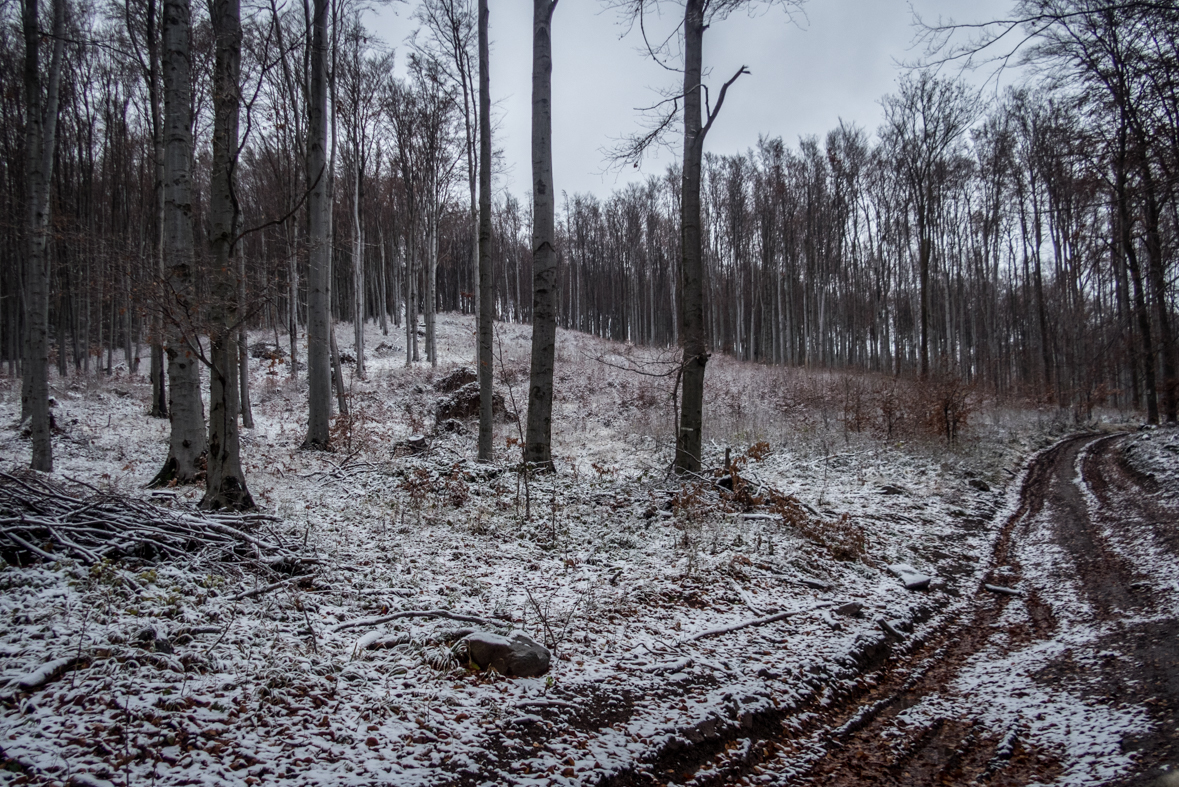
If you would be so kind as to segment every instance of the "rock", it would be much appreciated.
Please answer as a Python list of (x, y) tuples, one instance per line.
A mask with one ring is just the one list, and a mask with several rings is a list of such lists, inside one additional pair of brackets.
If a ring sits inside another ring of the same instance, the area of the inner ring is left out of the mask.
[(894, 637), (899, 640), (904, 640), (905, 636), (894, 624), (883, 618), (879, 618), (877, 622), (883, 631), (888, 635)]
[(506, 637), (487, 632), (479, 632), (473, 633), (464, 638), (471, 661), (482, 669), (493, 668), (507, 677), (536, 677), (548, 671), (551, 658), (549, 650), (521, 632), (517, 631)]
[(860, 615), (863, 605), (859, 602), (853, 602), (855, 601), (846, 603), (835, 608), (834, 612), (839, 615), (847, 617), (857, 617)]
[(923, 590), (928, 589), (933, 578), (918, 571), (912, 567), (906, 564), (894, 564), (888, 566), (888, 570), (900, 579), (907, 590)]
[(896, 485), (887, 484), (880, 487), (880, 493), (884, 495), (901, 495), (906, 494), (906, 490)]
[(1003, 586), (1001, 586), (990, 584), (984, 584), (984, 588), (989, 591), (997, 594), (1015, 596), (1021, 596), (1023, 595), (1022, 591)]
[(982, 492), (990, 492), (990, 486), (984, 481), (980, 479), (970, 479), (968, 483), (973, 488)]
[(435, 390), (440, 392), (447, 393), (453, 392), (477, 380), (476, 372), (472, 369), (468, 367), (459, 367), (432, 384)]
[(820, 580), (803, 577), (798, 578), (799, 583), (808, 588), (822, 591), (826, 591), (832, 588), (831, 584)]

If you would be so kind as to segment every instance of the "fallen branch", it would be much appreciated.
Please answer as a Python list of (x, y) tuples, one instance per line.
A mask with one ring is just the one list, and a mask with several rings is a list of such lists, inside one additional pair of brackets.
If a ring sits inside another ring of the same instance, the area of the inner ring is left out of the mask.
[(103, 560), (132, 556), (148, 562), (184, 558), (197, 552), (218, 561), (236, 563), (252, 561), (275, 570), (290, 570), (308, 561), (274, 539), (246, 532), (278, 519), (261, 513), (234, 514), (177, 510), (98, 489), (78, 481), (72, 489), (82, 489), (81, 497), (66, 490), (63, 486), (32, 474), (19, 476), (0, 472), (0, 555), (9, 562), (57, 561), (68, 557), (90, 566)]
[(294, 577), (271, 584), (240, 593), (232, 597), (232, 600), (237, 601), (256, 597), (296, 582), (300, 578)]
[(514, 708), (537, 707), (556, 707), (576, 709), (578, 706), (573, 703), (565, 701), (548, 699), (538, 699), (536, 700), (526, 700), (514, 703)]
[(23, 691), (31, 691), (57, 679), (69, 669), (88, 660), (84, 657), (70, 656), (56, 659), (46, 663), (29, 673), (16, 679), (15, 684)]
[(464, 622), (469, 622), (487, 626), (498, 626), (503, 624), (499, 622), (471, 615), (466, 615), (452, 612), (448, 610), (436, 609), (432, 610), (408, 610), (377, 617), (363, 618), (338, 624), (330, 628), (329, 631), (336, 632), (361, 627), (379, 625), (399, 619), (419, 617), (435, 618), (439, 617)]
[(680, 640), (680, 644), (696, 641), (705, 638), (728, 633), (750, 627), (764, 625), (775, 622), (797, 615), (803, 614), (832, 606), (831, 602), (824, 603), (802, 610), (783, 611), (764, 617), (742, 621), (692, 634)]

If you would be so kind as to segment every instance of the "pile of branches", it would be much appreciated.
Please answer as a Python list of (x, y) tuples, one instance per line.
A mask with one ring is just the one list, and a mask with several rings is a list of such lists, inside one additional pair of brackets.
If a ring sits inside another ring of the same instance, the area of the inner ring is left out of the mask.
[(147, 563), (196, 557), (217, 562), (244, 563), (283, 574), (297, 574), (310, 561), (283, 544), (276, 535), (264, 536), (258, 533), (277, 519), (263, 514), (232, 514), (169, 509), (79, 483), (80, 493), (73, 494), (64, 487), (31, 473), (18, 476), (0, 472), (0, 557), (13, 566), (70, 558), (87, 565), (131, 557)]

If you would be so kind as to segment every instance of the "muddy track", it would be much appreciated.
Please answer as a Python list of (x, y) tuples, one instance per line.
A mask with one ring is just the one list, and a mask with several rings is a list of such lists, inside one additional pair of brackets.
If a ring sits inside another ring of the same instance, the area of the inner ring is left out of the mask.
[[(1134, 559), (1136, 544), (1178, 555), (1174, 507), (1159, 498), (1150, 478), (1136, 475), (1121, 451), (1123, 436), (1082, 435), (1063, 440), (1034, 459), (1025, 475), (1016, 510), (999, 527), (983, 583), (1020, 588), (1020, 596), (992, 593), (980, 588), (964, 611), (918, 641), (890, 639), (889, 648), (864, 664), (860, 679), (824, 707), (818, 703), (756, 718), (744, 737), (716, 741), (692, 751), (669, 752), (654, 763), (655, 782), (706, 784), (934, 785), (957, 784), (1023, 785), (1033, 783), (1169, 785), (1164, 776), (1179, 768), (1179, 628), (1161, 592), (1152, 592), (1159, 571)], [(1098, 754), (1078, 765), (1075, 739), (1088, 740)], [(1009, 661), (1018, 679), (1000, 688)], [(1117, 719), (1127, 720), (1125, 733), (1114, 729)]]

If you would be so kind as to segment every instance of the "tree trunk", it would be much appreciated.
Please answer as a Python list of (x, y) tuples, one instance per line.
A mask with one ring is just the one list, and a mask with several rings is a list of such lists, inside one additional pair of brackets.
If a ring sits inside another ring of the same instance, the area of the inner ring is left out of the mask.
[[(161, 64), (161, 49), (155, 0), (149, 0), (147, 12), (146, 39), (148, 53), (148, 72), (146, 81), (149, 94), (153, 142), (154, 204), (156, 223), (153, 235), (153, 259), (156, 277), (162, 281), (165, 275), (164, 248), (164, 123), (162, 115)], [(150, 376), (152, 392), (151, 417), (168, 418), (167, 392), (164, 362), (165, 355), (163, 341), (164, 327), (161, 313), (156, 309), (152, 316), (151, 335)]]
[(332, 376), (335, 382), (335, 387), (338, 410), (341, 415), (347, 416), (349, 412), (347, 393), (344, 387), (343, 381), (341, 360), (333, 324), (330, 324), (329, 329), (330, 358), (332, 366)]
[(1148, 161), (1142, 161), (1143, 174), (1145, 241), (1149, 276), (1155, 308), (1155, 316), (1160, 346), (1160, 368), (1162, 379), (1162, 415), (1167, 423), (1176, 423), (1179, 412), (1179, 380), (1176, 375), (1175, 345), (1170, 316), (1170, 306), (1167, 295), (1167, 276), (1160, 227), (1161, 213), (1153, 175)]
[(287, 229), (288, 237), (295, 235), (294, 242), (288, 242), (288, 267), (287, 271), (288, 285), (288, 333), (290, 356), (290, 377), (292, 382), (298, 382), (298, 314), (299, 305), (298, 301), (299, 279), (297, 247), (298, 248), (297, 230), (292, 226)]
[[(240, 396), (241, 427), (252, 429), (254, 425), (250, 396), (249, 373), (248, 334), (244, 320), (238, 329), (238, 380)], [(241, 310), (247, 301), (245, 258), (240, 238), (236, 245), (237, 273), (237, 307), (240, 321), (242, 319)], [(276, 351), (278, 348), (277, 316), (271, 321), (274, 328)], [(241, 222), (239, 214), (239, 228)]]
[(425, 293), (424, 298), (424, 313), (426, 336), (426, 350), (427, 358), (433, 368), (438, 366), (436, 332), (436, 285), (438, 254), (438, 227), (440, 206), (436, 188), (432, 186), (431, 204), (427, 221), (426, 248), (427, 256)]
[(480, 462), (490, 463), (493, 459), (493, 415), (492, 406), (493, 384), (492, 373), (493, 351), (494, 288), (491, 254), (491, 138), (489, 73), (488, 0), (478, 0), (479, 98), (479, 140), (480, 144), (479, 165), (479, 263), (478, 362), (478, 376), (480, 391), (480, 410), (477, 455)]
[(59, 92), (65, 29), (65, 0), (54, 0), (54, 44), (45, 106), (41, 105), (41, 74), (39, 60), (38, 0), (22, 0), (22, 19), (26, 50), (24, 75), (26, 110), (26, 179), (27, 207), (26, 310), (27, 354), (23, 374), (28, 381), (26, 410), (31, 417), (32, 447), (31, 468), (50, 473), (53, 468), (48, 376), (49, 232), (50, 188), (55, 147)]
[(191, 80), (191, 10), (189, 0), (165, 0), (163, 23), (164, 47), (165, 136), (164, 190), (165, 210), (164, 252), (168, 270), (164, 299), (168, 305), (165, 315), (170, 333), (167, 349), (170, 402), (171, 431), (168, 458), (150, 485), (191, 484), (204, 472), (201, 466), (207, 447), (200, 387), (199, 340), (189, 315), (195, 300), (193, 269), (194, 246), (191, 165), (193, 152)]
[(359, 162), (359, 150), (356, 154), (357, 158), (353, 195), (353, 247), (352, 251), (353, 273), (354, 353), (356, 360), (356, 376), (361, 379), (365, 379), (364, 348), (365, 291), (364, 242), (360, 207), (362, 196), (362, 187), (363, 172)]
[(210, 321), (210, 399), (209, 446), (205, 496), (199, 505), (204, 510), (246, 510), (255, 507), (241, 468), (238, 422), (240, 400), (238, 376), (239, 360), (236, 324), (240, 316), (238, 267), (233, 259), (239, 220), (234, 186), (238, 144), (241, 41), (240, 0), (216, 0), (211, 5), (211, 19), (215, 43), (215, 56), (212, 91), (214, 118), (212, 163), (208, 212), (212, 263)]
[(385, 244), (383, 230), (378, 222), (378, 240), (379, 264), (376, 286), (377, 296), (376, 300), (378, 311), (379, 323), (382, 335), (387, 336), (388, 332), (387, 306), (386, 261)]
[(524, 460), (538, 469), (552, 470), (551, 431), (558, 285), (557, 278), (557, 255), (555, 247), (555, 197), (552, 169), (551, 128), (551, 19), (557, 0), (534, 0), (533, 40), (532, 112), (533, 235), (532, 246), (533, 294), (531, 365), (526, 438)]
[(308, 118), (307, 166), (309, 234), (308, 320), (307, 331), (309, 423), (303, 449), (324, 450), (329, 448), (331, 405), (331, 375), (329, 354), (331, 250), (329, 240), (329, 214), (327, 156), (327, 20), (328, 0), (314, 0), (310, 65), (310, 82)]
[(703, 395), (705, 368), (708, 358), (704, 317), (701, 223), (701, 165), (704, 131), (701, 122), (702, 43), (705, 27), (704, 0), (686, 0), (684, 27), (685, 66), (684, 79), (684, 128), (681, 209), (681, 229), (682, 257), (680, 287), (681, 292), (682, 374), (682, 397), (676, 444), (675, 469), (680, 473), (700, 471), (703, 418)]

